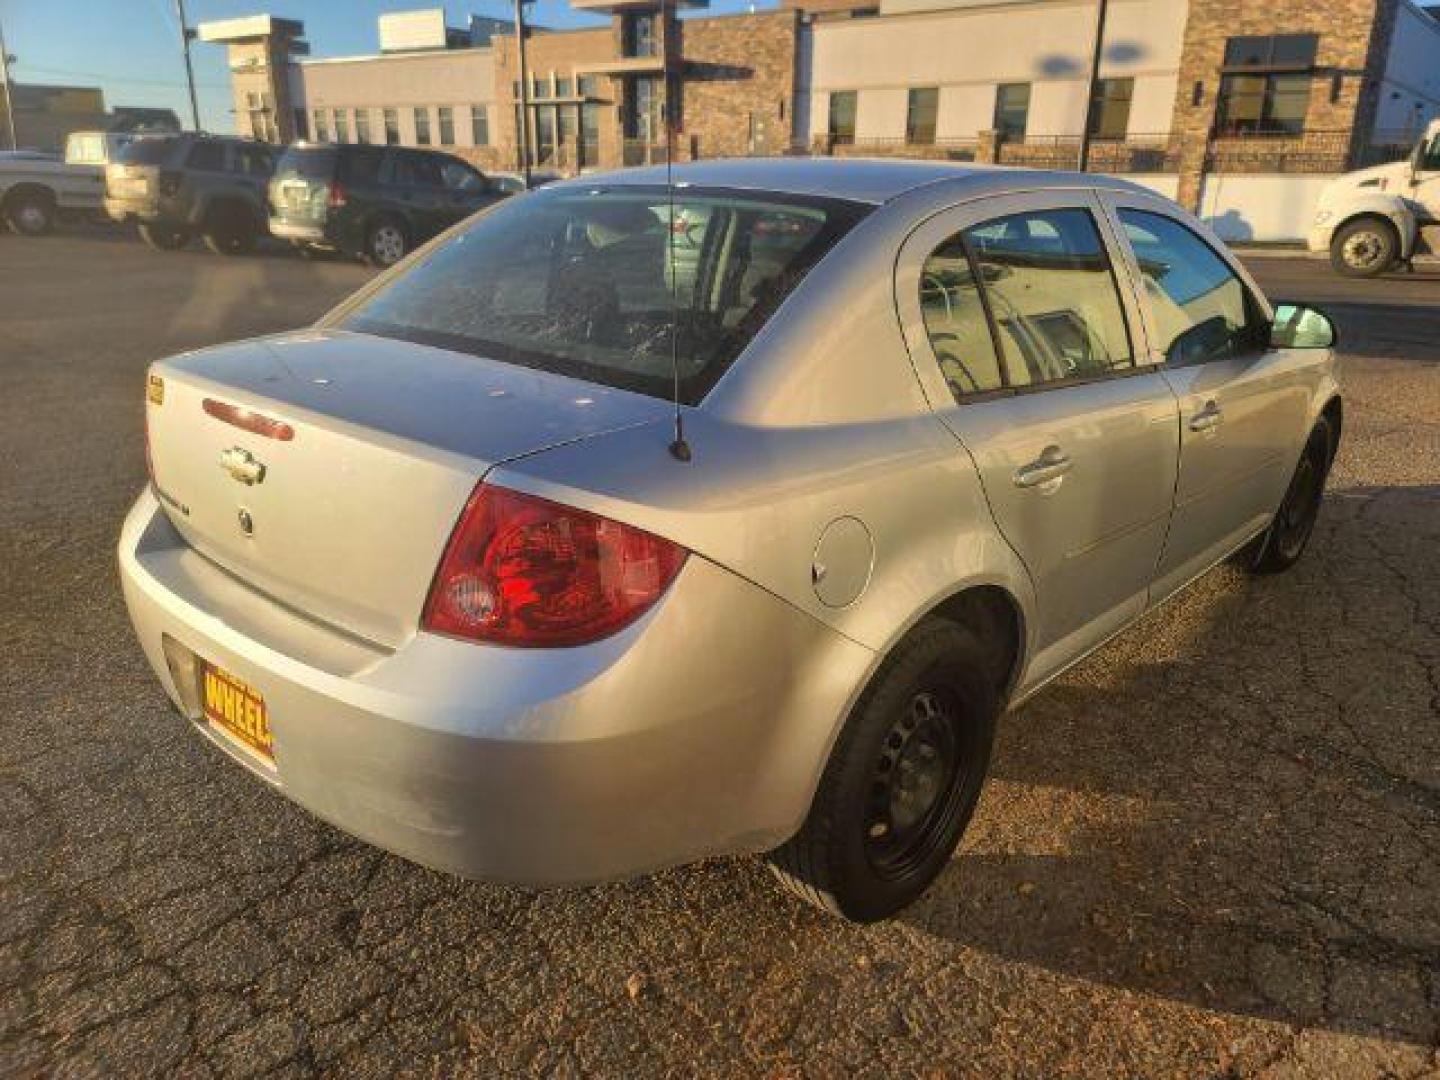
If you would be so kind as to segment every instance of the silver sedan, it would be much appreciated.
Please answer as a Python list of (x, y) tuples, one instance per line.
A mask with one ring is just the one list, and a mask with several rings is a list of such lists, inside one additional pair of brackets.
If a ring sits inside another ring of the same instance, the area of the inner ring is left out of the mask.
[(347, 831), (426, 865), (492, 880), (545, 886), (610, 879), (719, 853), (767, 853), (781, 880), (806, 899), (856, 921), (884, 918), (910, 902), (946, 867), (979, 798), (998, 716), (1220, 561), (1233, 556), (1257, 573), (1286, 569), (1306, 548), (1342, 427), (1331, 324), (1316, 310), (1269, 303), (1215, 237), (1171, 202), (1118, 179), (923, 163), (772, 159), (633, 171), (551, 185), (462, 223), (305, 330), (207, 349), (154, 363), (147, 384), (148, 483), (119, 540), (123, 587), (139, 640), (165, 691), (197, 731), (277, 790)]

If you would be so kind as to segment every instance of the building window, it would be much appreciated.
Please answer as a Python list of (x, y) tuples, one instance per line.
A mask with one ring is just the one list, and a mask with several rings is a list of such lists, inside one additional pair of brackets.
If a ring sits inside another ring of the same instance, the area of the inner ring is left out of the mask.
[(1228, 74), (1222, 77), (1217, 104), (1216, 131), (1223, 134), (1297, 135), (1303, 133), (1310, 98), (1311, 76), (1306, 74), (1260, 74), (1250, 75)]
[(443, 107), (438, 108), (439, 145), (450, 146), (455, 145), (455, 133), (452, 107)]
[(570, 77), (564, 76), (557, 76), (555, 80), (556, 96), (560, 98), (568, 98), (573, 96), (573, 81)]
[(370, 110), (366, 108), (355, 109), (355, 133), (357, 142), (363, 144), (370, 144), (372, 140), (370, 121)]
[(831, 92), (829, 99), (828, 136), (831, 144), (853, 144), (855, 140), (857, 104), (857, 91), (852, 91)]
[(576, 165), (581, 166), (593, 165), (599, 162), (599, 135), (600, 127), (599, 106), (587, 104), (581, 106), (581, 126)]
[(936, 136), (936, 123), (938, 108), (938, 88), (911, 88), (908, 95), (906, 142), (912, 144), (934, 144)]
[(1134, 78), (1109, 78), (1096, 80), (1093, 87), (1087, 123), (1090, 136), (1098, 139), (1121, 140), (1127, 137), (1134, 86)]
[(658, 54), (658, 16), (653, 13), (623, 15), (622, 34), (622, 54), (627, 57), (650, 57)]
[(329, 142), (328, 126), (325, 109), (314, 109), (312, 115), (313, 121), (314, 139), (318, 142)]
[(592, 75), (579, 76), (578, 83), (578, 87), (579, 95), (586, 98), (592, 98), (598, 96), (598, 81), (596, 77)]
[(1031, 92), (1031, 87), (1029, 83), (999, 84), (997, 91), (993, 126), (1000, 138), (1006, 141), (1022, 141), (1026, 134)]
[(1227, 71), (1236, 68), (1298, 71), (1314, 68), (1318, 44), (1318, 35), (1310, 34), (1235, 37), (1227, 39), (1224, 57), (1224, 66)]
[(1292, 34), (1263, 37), (1252, 36), (1229, 38), (1226, 43), (1223, 72), (1217, 101), (1216, 130), (1222, 134), (1298, 135), (1303, 132), (1310, 96), (1312, 76), (1318, 47), (1318, 36), (1313, 34)]
[(642, 77), (631, 79), (630, 108), (626, 110), (625, 123), (625, 137), (651, 143), (658, 141), (663, 135), (661, 81), (659, 77)]
[(535, 108), (535, 131), (537, 164), (546, 165), (554, 161), (556, 145), (556, 110), (551, 106)]
[(384, 133), (384, 141), (386, 145), (396, 145), (400, 142), (398, 112), (395, 108), (384, 108), (382, 114)]
[(472, 144), (478, 147), (489, 146), (488, 113), (487, 108), (482, 105), (472, 105), (470, 109)]
[(348, 143), (350, 140), (347, 114), (346, 110), (334, 109), (333, 116), (335, 139), (336, 143)]
[(305, 108), (295, 107), (293, 111), (294, 137), (298, 140), (305, 140), (309, 137), (308, 133), (307, 114)]
[(532, 77), (531, 82), (531, 99), (536, 100), (549, 98), (551, 94), (550, 82), (548, 78), (537, 75)]
[(421, 146), (431, 145), (430, 119), (428, 107), (416, 107), (412, 110), (415, 129), (416, 143)]

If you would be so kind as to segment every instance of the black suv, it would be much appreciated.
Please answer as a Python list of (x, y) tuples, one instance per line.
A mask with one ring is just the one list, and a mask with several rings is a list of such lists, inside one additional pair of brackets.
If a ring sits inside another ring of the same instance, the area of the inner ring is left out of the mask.
[(440, 152), (398, 147), (296, 143), (282, 154), (269, 188), (271, 234), (307, 249), (337, 250), (382, 267), (392, 265), (420, 243), (467, 216), (503, 198), (506, 194), (477, 170), (456, 157)]
[(201, 134), (184, 134), (139, 137), (122, 149), (116, 160), (106, 167), (105, 210), (117, 222), (137, 221), (141, 238), (155, 248), (170, 249), (181, 247), (197, 232), (212, 250), (226, 255), (249, 251), (266, 231), (265, 191), (274, 166), (275, 149), (264, 144)]

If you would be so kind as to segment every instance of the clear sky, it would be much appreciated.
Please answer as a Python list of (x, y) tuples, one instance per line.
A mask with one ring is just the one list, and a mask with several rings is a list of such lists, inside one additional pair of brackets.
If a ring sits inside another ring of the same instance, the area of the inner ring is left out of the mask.
[[(188, 127), (189, 119), (175, 0), (0, 0), (0, 25), (9, 52), (17, 58), (10, 72), (16, 82), (102, 86), (107, 106), (126, 105), (172, 107)], [(383, 12), (440, 6), (423, 0), (185, 0), (190, 23), (262, 12), (303, 20), (313, 56), (334, 56), (374, 52), (378, 47), (377, 16)], [(209, 131), (228, 132), (233, 129), (224, 47), (196, 42), (194, 54), (202, 123)], [(596, 18), (571, 12), (565, 0), (539, 0), (530, 7), (531, 21), (552, 26), (595, 24)], [(473, 3), (444, 3), (452, 25), (465, 26), (469, 13), (508, 18), (513, 9), (503, 0), (477, 0)], [(711, 12), (739, 11), (753, 6), (746, 0), (711, 0)], [(754, 7), (772, 7), (774, 0), (757, 0)]]

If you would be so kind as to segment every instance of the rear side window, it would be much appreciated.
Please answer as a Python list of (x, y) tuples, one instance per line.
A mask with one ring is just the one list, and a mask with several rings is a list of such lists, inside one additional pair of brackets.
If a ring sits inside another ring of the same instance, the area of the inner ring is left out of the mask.
[(353, 185), (373, 185), (378, 182), (384, 158), (383, 151), (354, 150), (343, 154), (340, 161), (340, 179), (345, 183)]
[(194, 170), (216, 172), (224, 171), (226, 151), (224, 144), (210, 141), (201, 141), (193, 144), (189, 150), (185, 160), (185, 167)]
[(1179, 366), (1222, 359), (1253, 351), (1259, 346), (1261, 321), (1249, 292), (1225, 261), (1206, 243), (1178, 221), (1161, 214), (1122, 208), (1118, 213), (1139, 265), (1154, 324), (1153, 329), (1168, 365)]
[(240, 145), (235, 148), (235, 162), (237, 170), (243, 174), (255, 176), (268, 176), (273, 172), (274, 159), (271, 152), (266, 148), (256, 145)]
[(444, 185), (439, 163), (435, 158), (427, 154), (401, 153), (396, 156), (393, 168), (395, 182), (404, 185), (426, 187), (439, 187)]
[(1027, 388), (1104, 376), (1134, 367), (1133, 352), (1112, 268), (1092, 214), (1079, 208), (1035, 211), (981, 223), (947, 240), (925, 261), (920, 282), (921, 306), (927, 333), (951, 390), (956, 396)]
[(347, 315), (340, 324), (348, 329), (453, 349), (666, 398), (672, 396), (672, 349), (680, 364), (680, 400), (695, 405), (823, 255), (866, 213), (866, 208), (839, 200), (689, 187), (675, 193), (673, 219), (670, 196), (663, 187), (626, 185), (609, 189), (548, 188), (521, 199), (505, 200)]
[(136, 165), (156, 165), (164, 163), (176, 141), (170, 138), (139, 138), (123, 147), (119, 152), (118, 161), (123, 164)]

